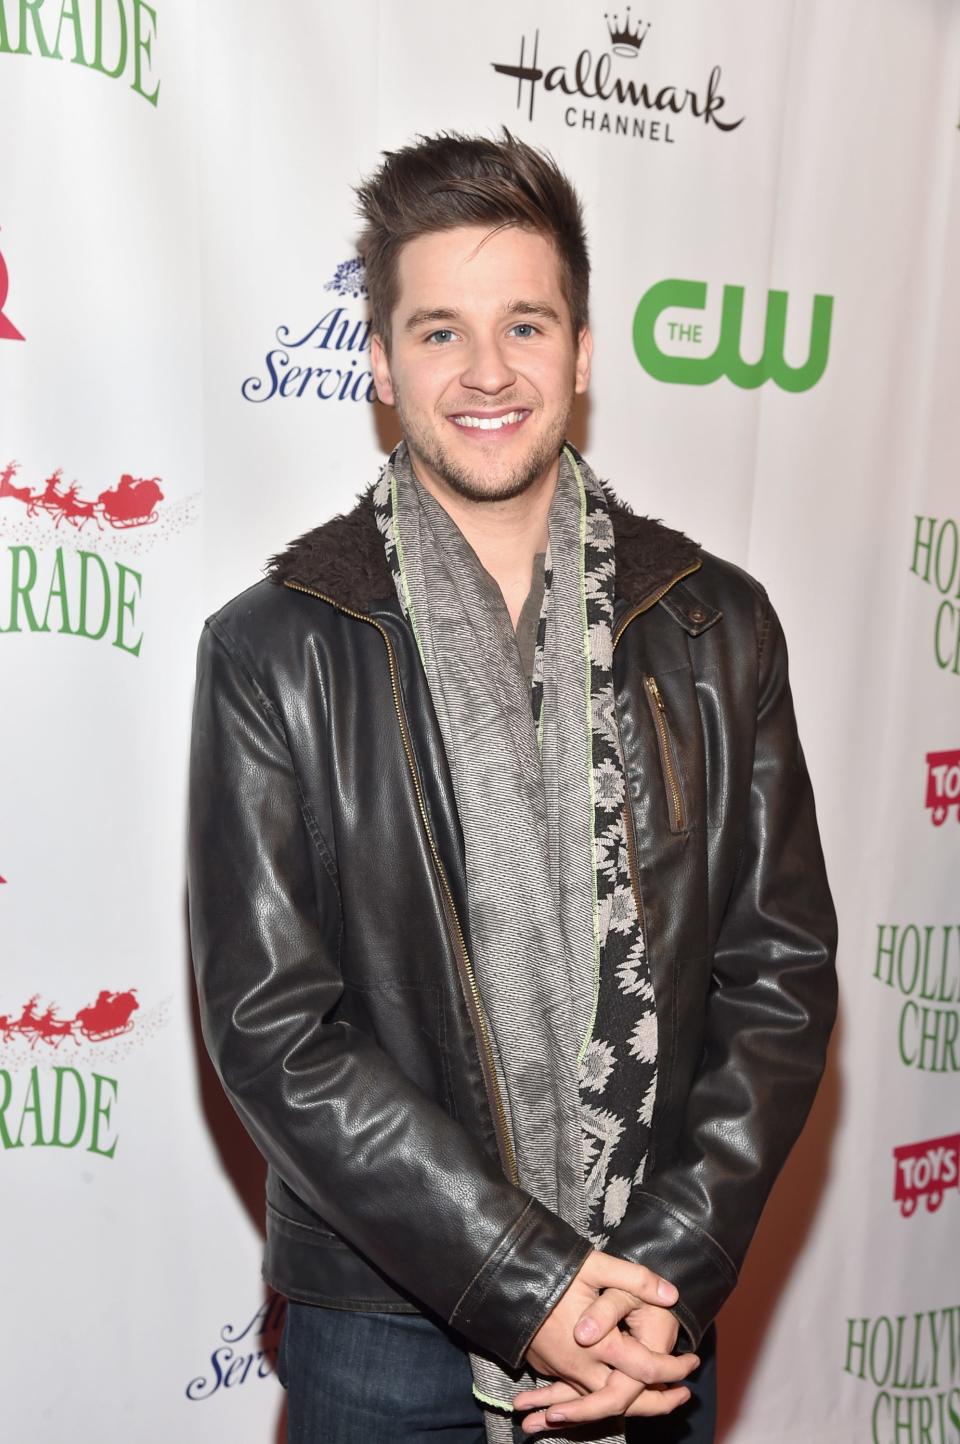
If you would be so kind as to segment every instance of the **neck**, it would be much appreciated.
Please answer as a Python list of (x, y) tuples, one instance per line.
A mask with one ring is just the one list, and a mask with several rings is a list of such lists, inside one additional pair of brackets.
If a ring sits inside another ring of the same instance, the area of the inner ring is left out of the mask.
[(419, 481), (448, 513), (477, 555), (481, 563), (497, 582), (515, 627), (529, 591), (535, 557), (546, 551), (548, 539), (548, 517), (557, 482), (559, 458), (520, 495), (501, 501), (473, 501), (464, 497), (418, 463), (411, 452), (411, 463)]

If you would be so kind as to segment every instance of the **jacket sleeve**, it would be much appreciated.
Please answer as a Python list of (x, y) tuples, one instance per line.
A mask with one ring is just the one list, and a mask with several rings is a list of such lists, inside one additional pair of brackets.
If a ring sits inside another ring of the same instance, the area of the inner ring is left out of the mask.
[(836, 922), (819, 839), (812, 791), (797, 733), (788, 677), (786, 646), (778, 620), (762, 592), (757, 601), (758, 694), (754, 750), (745, 835), (735, 880), (716, 941), (700, 1065), (689, 1094), (678, 1150), (633, 1192), (626, 1215), (608, 1243), (609, 1251), (655, 1268), (678, 1287), (681, 1300), (674, 1310), (693, 1347), (732, 1290), (767, 1196), (806, 1119), (821, 1077), (837, 1004), (835, 964)]
[(473, 1346), (492, 1352), (510, 1366), (518, 1365), (532, 1336), (590, 1250), (575, 1231), (509, 1181), (469, 1134), (411, 1082), (368, 1035), (330, 1016), (343, 989), (337, 962), (342, 923), (335, 865), (302, 801), (279, 713), (228, 635), (207, 624), (200, 643), (191, 750), (188, 873), (191, 939), (205, 1042), (228, 1096), (261, 1153), (299, 1197), (401, 1289), (458, 1329)]

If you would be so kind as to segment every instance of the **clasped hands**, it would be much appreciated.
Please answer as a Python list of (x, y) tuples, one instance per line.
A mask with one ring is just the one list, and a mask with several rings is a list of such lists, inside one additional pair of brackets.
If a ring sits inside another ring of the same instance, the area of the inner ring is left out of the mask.
[(701, 1362), (693, 1353), (672, 1356), (678, 1333), (678, 1321), (667, 1311), (678, 1300), (677, 1288), (641, 1265), (596, 1251), (591, 1253), (532, 1340), (527, 1352), (527, 1362), (537, 1373), (556, 1381), (546, 1387), (519, 1392), (512, 1401), (516, 1410), (529, 1412), (521, 1425), (525, 1434), (598, 1420), (667, 1414), (689, 1399), (691, 1390), (680, 1384)]

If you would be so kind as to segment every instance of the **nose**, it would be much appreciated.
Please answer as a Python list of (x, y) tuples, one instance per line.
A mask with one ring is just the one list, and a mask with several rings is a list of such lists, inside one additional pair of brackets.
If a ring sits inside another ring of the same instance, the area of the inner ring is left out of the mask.
[(471, 342), (465, 368), (461, 374), (461, 383), (465, 388), (493, 395), (515, 384), (517, 378), (515, 371), (506, 358), (500, 339), (495, 336), (477, 337)]

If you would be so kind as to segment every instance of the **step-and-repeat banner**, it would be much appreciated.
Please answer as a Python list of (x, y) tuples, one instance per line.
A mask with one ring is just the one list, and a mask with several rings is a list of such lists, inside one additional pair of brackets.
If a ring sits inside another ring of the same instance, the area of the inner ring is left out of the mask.
[(842, 1016), (815, 1113), (768, 1208), (740, 1287), (720, 1321), (724, 1432), (729, 1444), (956, 1444), (960, 1437), (960, 996), (960, 433), (960, 7), (952, 0), (652, 0), (630, 9), (581, 0), (493, 0), (485, 6), (292, 0), (279, 7), (226, 0), (0, 0), (0, 959), (0, 1183), (3, 1272), (0, 1366), (5, 1438), (274, 1444), (284, 1429), (274, 1359), (284, 1306), (259, 1283), (263, 1172), (201, 1054), (186, 941), (183, 869), (186, 764), (195, 648), (204, 615), (257, 578), (271, 551), (352, 501), (396, 435), (393, 417), (374, 401), (352, 187), (385, 150), (423, 132), (511, 130), (557, 156), (583, 193), (591, 238), (596, 378), (573, 437), (634, 506), (677, 525), (766, 582), (790, 640), (795, 691), (841, 922)]

